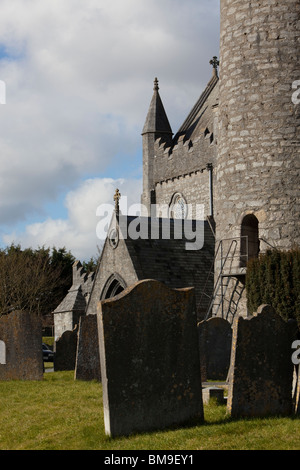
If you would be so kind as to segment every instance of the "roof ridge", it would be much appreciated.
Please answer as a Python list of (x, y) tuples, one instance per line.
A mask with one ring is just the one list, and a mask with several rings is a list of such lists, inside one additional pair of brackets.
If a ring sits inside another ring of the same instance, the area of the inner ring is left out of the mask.
[(216, 85), (218, 83), (219, 79), (218, 75), (214, 73), (212, 77), (208, 83), (205, 89), (188, 115), (184, 122), (181, 126), (177, 132), (175, 137), (174, 140), (176, 140), (176, 137), (180, 134), (186, 132), (193, 122), (196, 116), (202, 107)]

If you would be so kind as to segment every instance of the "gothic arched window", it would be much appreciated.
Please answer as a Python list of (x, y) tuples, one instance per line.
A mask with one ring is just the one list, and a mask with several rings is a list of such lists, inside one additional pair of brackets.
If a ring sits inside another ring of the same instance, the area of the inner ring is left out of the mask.
[(177, 193), (175, 194), (174, 194), (171, 200), (169, 214), (170, 214), (170, 218), (177, 219), (184, 219), (187, 217), (188, 209), (187, 204), (185, 199), (181, 193)]
[(121, 276), (116, 273), (115, 273), (109, 277), (102, 291), (100, 298), (100, 300), (111, 298), (119, 294), (126, 288), (126, 284), (124, 280), (121, 277)]

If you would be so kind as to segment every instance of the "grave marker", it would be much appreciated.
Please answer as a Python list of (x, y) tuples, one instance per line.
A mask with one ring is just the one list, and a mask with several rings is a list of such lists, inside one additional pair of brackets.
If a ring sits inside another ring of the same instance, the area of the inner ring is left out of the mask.
[(112, 437), (163, 428), (193, 422), (203, 422), (203, 408), (194, 293), (194, 289), (170, 289), (158, 281), (148, 280), (139, 282), (114, 298), (98, 302), (98, 313), (99, 343), (103, 392), (105, 432)]
[(233, 339), (228, 394), (227, 410), (234, 417), (258, 417), (272, 415), (290, 415), (293, 411), (292, 395), (293, 373), (293, 364), (291, 360), (291, 346), (296, 330), (296, 322), (286, 322), (268, 305), (262, 305), (252, 317), (245, 319), (241, 317), (236, 318), (233, 325)]

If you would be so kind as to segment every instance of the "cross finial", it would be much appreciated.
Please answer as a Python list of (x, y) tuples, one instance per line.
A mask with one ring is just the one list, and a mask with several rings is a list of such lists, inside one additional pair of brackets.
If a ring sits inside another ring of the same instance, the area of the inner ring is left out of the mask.
[(119, 211), (119, 201), (121, 197), (121, 192), (120, 194), (119, 189), (116, 189), (114, 197), (115, 205), (115, 211), (118, 215)]
[(219, 61), (217, 57), (218, 56), (214, 56), (212, 60), (210, 60), (210, 63), (213, 67), (213, 71), (216, 75), (217, 74), (217, 70), (219, 65)]
[(158, 91), (159, 89), (158, 83), (159, 83), (157, 78), (155, 78), (154, 83), (154, 91)]

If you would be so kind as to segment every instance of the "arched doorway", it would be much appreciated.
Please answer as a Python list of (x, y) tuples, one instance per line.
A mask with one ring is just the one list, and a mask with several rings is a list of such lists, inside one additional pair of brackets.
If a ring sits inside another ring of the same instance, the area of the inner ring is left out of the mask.
[(259, 251), (259, 223), (257, 218), (252, 214), (247, 214), (243, 219), (241, 227), (241, 245), (240, 262), (241, 266), (246, 266), (248, 260), (258, 257)]
[(122, 278), (117, 274), (112, 274), (114, 275), (110, 276), (106, 283), (104, 287), (101, 295), (100, 298), (102, 300), (106, 299), (111, 298), (119, 294), (126, 288), (126, 284)]

